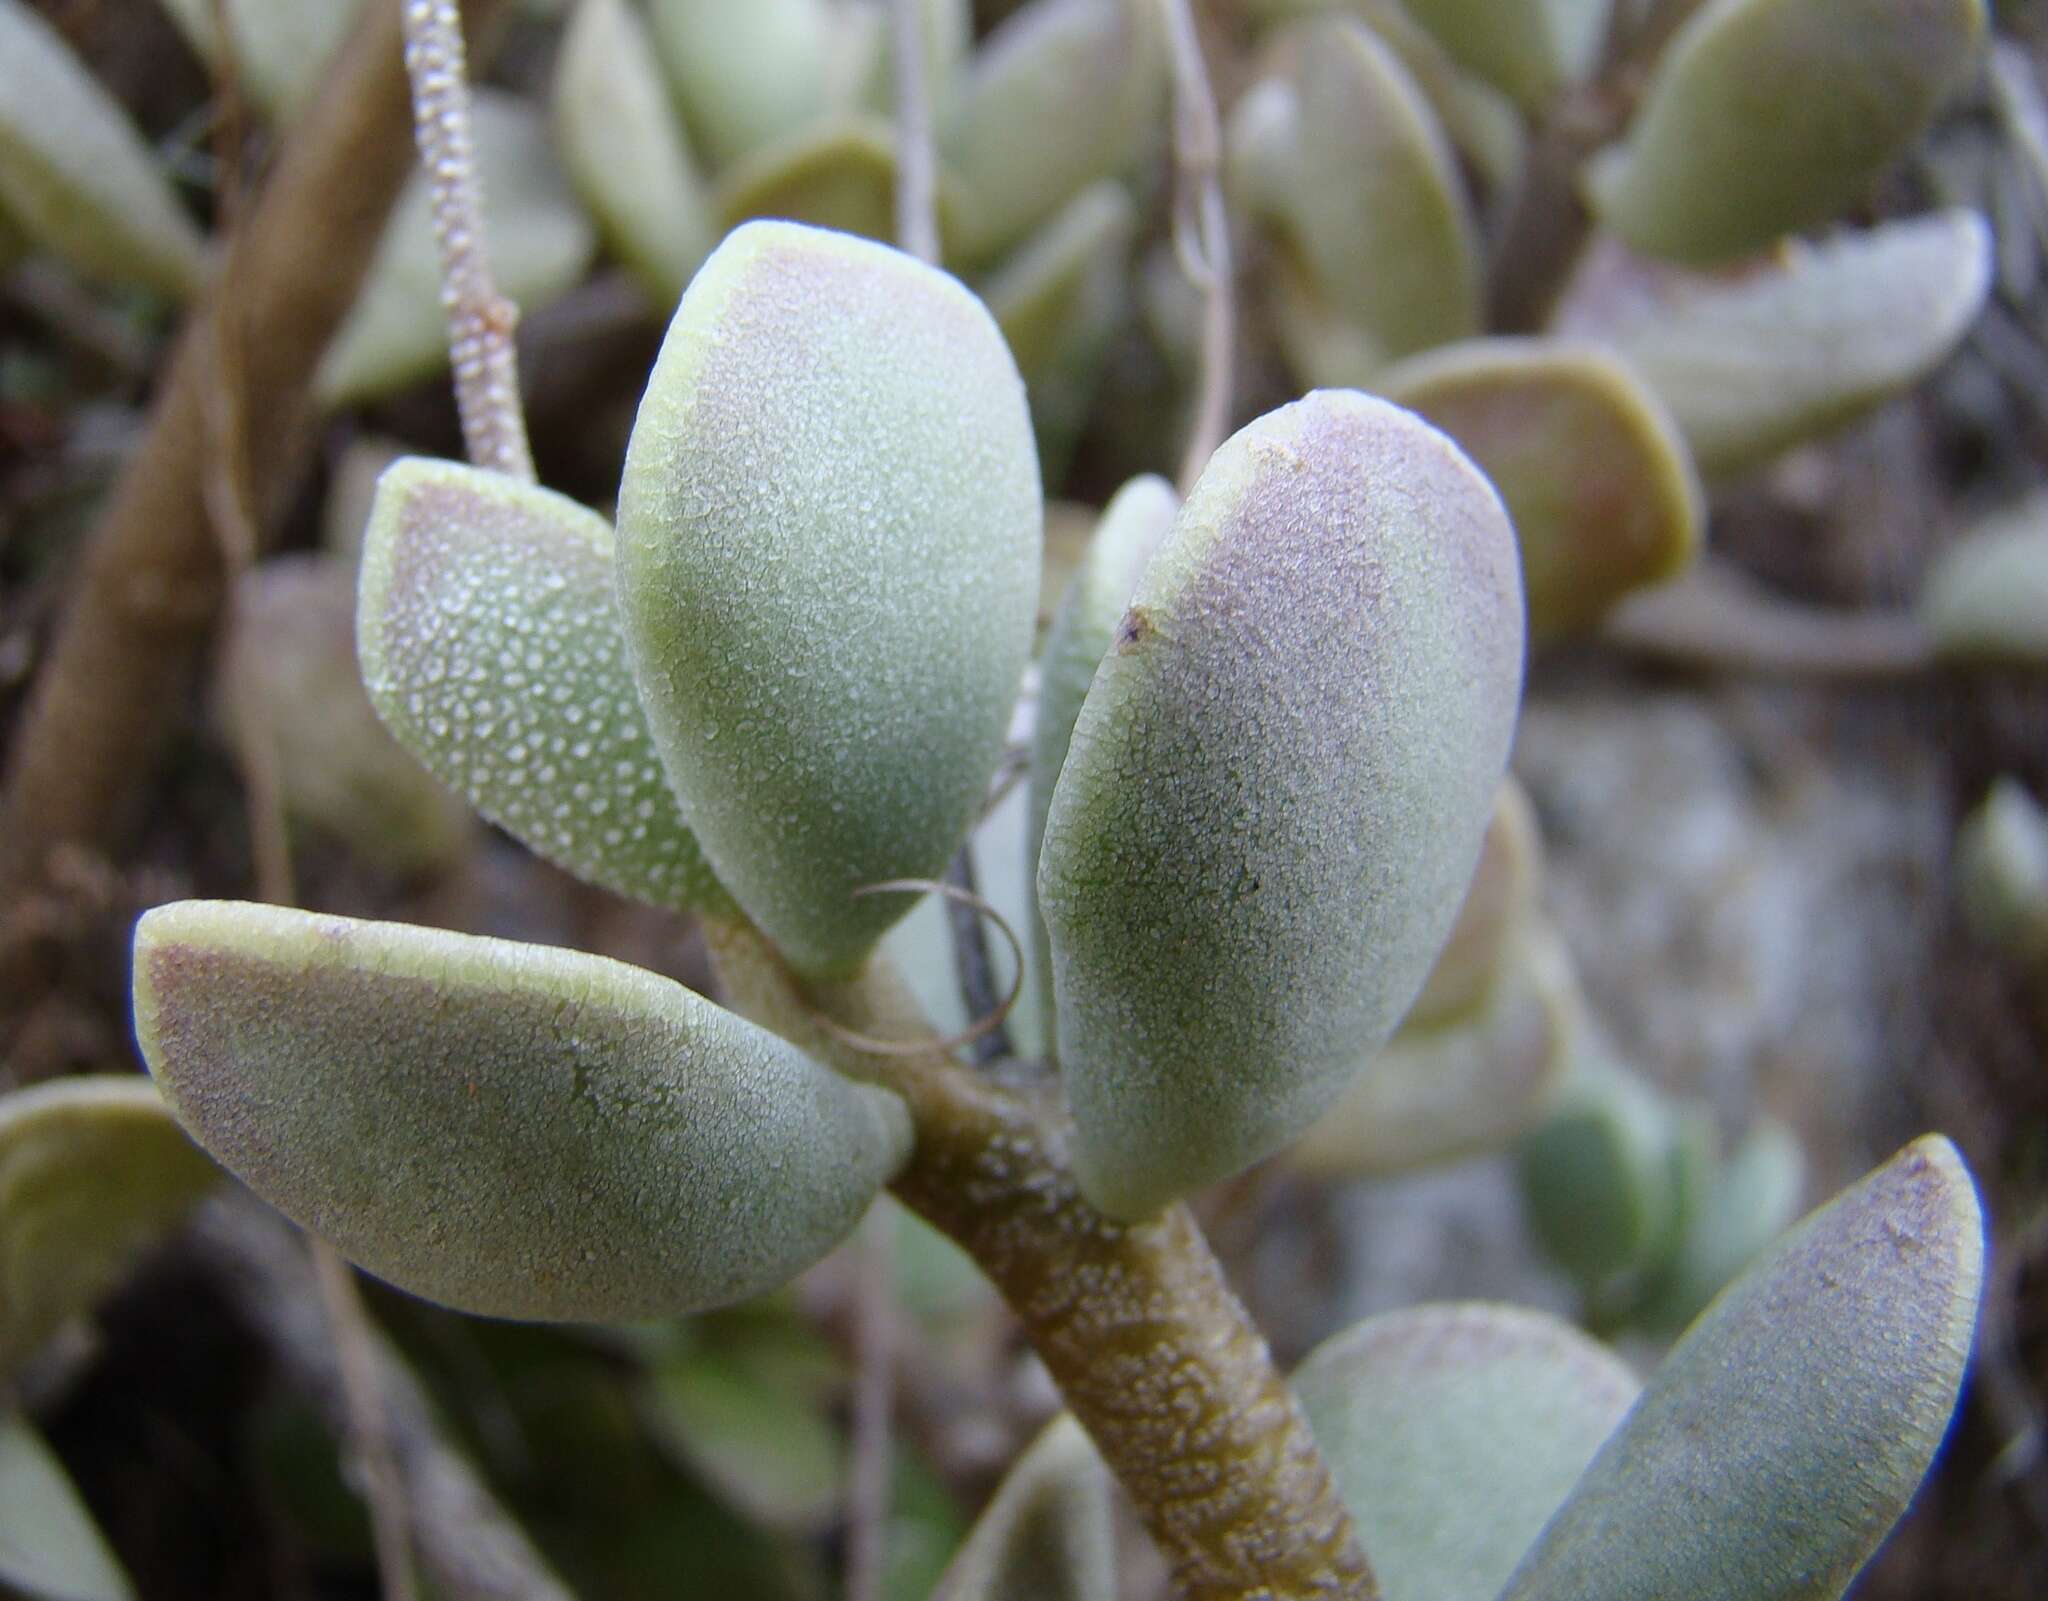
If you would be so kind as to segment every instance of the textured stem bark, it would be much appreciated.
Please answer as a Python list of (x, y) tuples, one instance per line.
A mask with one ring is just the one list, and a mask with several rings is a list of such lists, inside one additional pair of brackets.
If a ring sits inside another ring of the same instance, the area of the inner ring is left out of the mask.
[(1369, 1601), (1380, 1592), (1303, 1414), (1185, 1206), (1175, 1206), (1153, 1222), (1131, 1227), (1107, 1220), (1081, 1197), (1065, 1157), (1063, 1135), (1045, 1111), (940, 1053), (879, 1058), (843, 1044), (813, 1019), (814, 1010), (859, 1033), (907, 1040), (930, 1034), (913, 1001), (882, 964), (851, 983), (804, 991), (759, 932), (742, 925), (706, 924), (706, 937), (732, 1005), (842, 1071), (894, 1088), (910, 1105), (918, 1140), (909, 1164), (891, 1187), (899, 1198), (967, 1249), (1004, 1295), (1073, 1410), (1131, 1496), (1188, 1601), (1291, 1601), (1308, 1597)]

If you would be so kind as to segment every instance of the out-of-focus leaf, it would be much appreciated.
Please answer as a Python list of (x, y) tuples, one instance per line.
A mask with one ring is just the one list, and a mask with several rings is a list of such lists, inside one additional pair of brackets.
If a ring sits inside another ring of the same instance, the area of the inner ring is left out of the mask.
[(1964, 823), (1956, 844), (1957, 885), (1963, 913), (1974, 935), (2030, 964), (2048, 966), (2048, 815), (2016, 779), (2001, 776), (1983, 802)]
[(1602, 1346), (1556, 1318), (1534, 1311), (1487, 1304), (1426, 1305), (1369, 1319), (1325, 1342), (1304, 1360), (1292, 1380), (1388, 1601), (1490, 1601), (1640, 1391), (1634, 1374)]
[[(234, 46), (234, 66), (238, 83), (269, 119), (286, 124), (312, 100), (327, 68), (355, 22), (363, 0), (225, 0), (224, 11)], [(163, 0), (166, 9), (197, 53), (219, 71), (224, 53), (216, 18), (216, 0)]]
[[(1281, 257), (1282, 339), (1299, 379), (1318, 384), (1364, 384), (1386, 361), (1472, 334), (1478, 327), (1480, 278), (1477, 234), (1445, 139), (1417, 85), (1392, 51), (1354, 18), (1324, 16), (1282, 32), (1267, 60), (1267, 77), (1240, 99), (1231, 116), (1229, 178), (1236, 203), (1270, 230)], [(1313, 325), (1324, 318), (1342, 323), (1347, 337), (1339, 344)]]
[(1704, 522), (1704, 497), (1683, 440), (1658, 399), (1627, 366), (1597, 348), (1539, 339), (1490, 339), (1464, 343), (1415, 357), (1379, 375), (1374, 387), (1449, 432), (1489, 476), (1508, 507), (1520, 546), (1532, 637), (1543, 641), (1586, 631), (1628, 593), (1675, 577), (1697, 554)]
[(1116, 1591), (1116, 1563), (1109, 1503), (1110, 1475), (1081, 1425), (1064, 1413), (1045, 1428), (1007, 1474), (932, 1594), (931, 1601), (1111, 1601)]
[[(726, 228), (754, 218), (787, 219), (890, 243), (895, 233), (896, 138), (888, 123), (866, 116), (816, 121), (754, 151), (723, 175), (716, 196), (716, 209)], [(940, 203), (941, 220), (950, 215), (950, 205)]]
[(381, 723), (365, 692), (356, 650), (356, 577), (352, 564), (340, 557), (307, 554), (278, 557), (252, 569), (239, 578), (221, 665), (219, 695), (241, 745), (271, 759), (287, 814), (347, 843), (358, 855), (401, 875), (445, 866), (474, 840), (470, 808), (422, 768)]
[(0, 1410), (0, 1588), (27, 1601), (133, 1601), (135, 1591), (54, 1453), (22, 1416)]
[(173, 192), (149, 147), (122, 108), (102, 87), (56, 31), (23, 0), (0, 0), (0, 207), (23, 236), (89, 277), (182, 299), (196, 293), (207, 277), (206, 240)]
[(1767, 1118), (1753, 1127), (1726, 1161), (1709, 1161), (1699, 1202), (1684, 1211), (1670, 1257), (1657, 1274), (1630, 1320), (1656, 1334), (1677, 1335), (1798, 1216), (1806, 1177), (1805, 1153), (1789, 1127)]
[(1917, 610), (1943, 658), (2039, 664), (2048, 661), (2048, 494), (2038, 494), (1980, 522), (1969, 535), (1943, 551), (1926, 579)]
[(1958, 209), (1893, 222), (1814, 245), (1788, 244), (1779, 255), (1737, 279), (1703, 278), (1668, 269), (1641, 274), (1647, 291), (1613, 297), (1623, 303), (1589, 307), (1566, 323), (1565, 332), (1611, 341), (1665, 402), (1703, 472), (1711, 478), (1733, 476), (1797, 444), (1837, 429), (1915, 384), (1954, 350), (1978, 315), (1991, 284), (1991, 233), (1976, 212)]
[(589, 882), (660, 906), (727, 910), (731, 906), (683, 821), (667, 782), (634, 686), (613, 593), (613, 534), (602, 518), (564, 496), (463, 464), (407, 458), (391, 466), (379, 481), (365, 544), (357, 628), (362, 679), (379, 716), (417, 760), (535, 851)]
[(1022, 382), (988, 310), (950, 276), (877, 243), (784, 222), (752, 222), (726, 237), (684, 295), (647, 388), (630, 444), (619, 504), (617, 570), (621, 614), (650, 728), (693, 831), (722, 881), (796, 968), (809, 977), (849, 977), (909, 905), (908, 896), (855, 897), (862, 887), (893, 878), (936, 878), (970, 829), (999, 758), (1035, 627), (1043, 503)]
[(871, 76), (882, 49), (879, 20), (871, 8), (813, 0), (652, 0), (653, 33), (695, 140), (715, 168), (722, 168), (830, 111), (844, 108)]
[(378, 924), (242, 903), (182, 902), (146, 913), (136, 933), (135, 1028), (147, 1061), (185, 1127), (258, 1194), (371, 1270), (414, 1293), (484, 1315), (588, 1321), (667, 1315), (736, 1301), (782, 1284), (845, 1237), (909, 1149), (908, 1115), (895, 1096), (839, 1078), (776, 1038), (668, 980), (599, 957), (393, 924)]
[(1533, 807), (1521, 785), (1510, 775), (1500, 786), (1473, 877), (1465, 892), (1456, 921), (1422, 991), (1404, 1021), (1403, 1028), (1426, 1028), (1452, 1021), (1482, 1005), (1507, 970), (1534, 913), (1542, 872), (1542, 844)]
[(1519, 1157), (1521, 1184), (1531, 1226), (1549, 1256), (1590, 1289), (1642, 1265), (1654, 1250), (1669, 1239), (1676, 1208), (1670, 1155), (1674, 1138), (1671, 1114), (1657, 1095), (1624, 1069), (1596, 1060), (1582, 1060), (1551, 1118), (1524, 1142)]
[(1416, 20), (1438, 37), (1454, 58), (1527, 106), (1537, 106), (1568, 84), (1587, 76), (1595, 62), (1607, 30), (1612, 0), (1404, 0)]
[(1878, 175), (1915, 139), (1978, 54), (1987, 25), (1983, 0), (1712, 0), (1689, 19), (1664, 50), (1625, 143), (1601, 152), (1587, 168), (1586, 191), (1601, 222), (1635, 249), (1693, 264), (1710, 264), (1749, 254), (1783, 235), (1825, 222), (1859, 199)]
[(1552, 1106), (1578, 1048), (1582, 1007), (1576, 983), (1561, 945), (1547, 930), (1521, 934), (1512, 964), (1476, 1011), (1435, 1026), (1407, 1025), (1366, 1065), (1336, 1103), (1289, 1152), (1288, 1161), (1302, 1171), (1333, 1178), (1396, 1173), (1507, 1146), (1533, 1129)]
[[(492, 269), (500, 291), (528, 313), (561, 296), (581, 278), (596, 254), (596, 232), (554, 154), (544, 116), (535, 106), (504, 91), (481, 89), (473, 96), (473, 135)], [(422, 173), (415, 172), (392, 213), (360, 297), (334, 338), (315, 376), (315, 395), (331, 408), (360, 403), (430, 376), (446, 367), (448, 331), (441, 299), (442, 266), (432, 222), (430, 191)]]
[(1127, 171), (1160, 133), (1168, 64), (1163, 28), (1156, 0), (1034, 0), (999, 26), (977, 52), (950, 120), (941, 130), (940, 153), (961, 183), (961, 254), (984, 262), (1015, 244), (1091, 183)]
[(170, 1231), (220, 1175), (185, 1136), (150, 1083), (136, 1075), (64, 1078), (0, 1097), (0, 1381), (5, 1379), (69, 1319), (87, 1311), (118, 1282), (138, 1253)]
[(1250, 424), (1217, 449), (1147, 567), (1087, 694), (1053, 793), (1037, 880), (1053, 953), (1060, 1063), (1076, 1119), (1075, 1170), (1091, 1201), (1119, 1218), (1138, 1218), (1289, 1143), (1335, 1101), (1358, 1066), (1411, 1007), (1450, 928), (1479, 853), (1519, 702), (1525, 630), (1513, 533), (1491, 488), (1452, 442), (1407, 411), (1355, 392), (1321, 391)]
[(553, 126), (565, 169), (621, 258), (639, 275), (663, 310), (672, 306), (713, 243), (714, 225), (683, 129), (656, 60), (647, 24), (628, 0), (579, 0), (562, 41), (553, 92)]
[(1579, 1601), (1588, 1596), (1661, 1597), (1673, 1601), (1836, 1601), (1904, 1510), (1946, 1432), (1969, 1354), (1982, 1285), (1983, 1223), (1969, 1174), (1947, 1140), (1928, 1135), (1805, 1220), (1714, 1302), (1670, 1354), (1518, 1568), (1502, 1601)]

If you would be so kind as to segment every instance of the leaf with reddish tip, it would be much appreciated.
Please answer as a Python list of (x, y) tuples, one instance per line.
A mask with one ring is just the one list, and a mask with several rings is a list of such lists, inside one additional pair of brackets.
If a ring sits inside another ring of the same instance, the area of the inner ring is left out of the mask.
[(65, 1078), (0, 1097), (0, 1382), (6, 1378), (69, 1319), (85, 1312), (114, 1287), (137, 1254), (175, 1227), (189, 1207), (218, 1181), (218, 1171), (187, 1141), (151, 1084), (137, 1075)]
[(1423, 1306), (1374, 1317), (1326, 1341), (1306, 1358), (1291, 1379), (1388, 1601), (1490, 1601), (1641, 1390), (1633, 1372), (1603, 1347), (1566, 1323), (1540, 1312), (1484, 1303)]
[(686, 825), (665, 779), (633, 681), (613, 590), (613, 535), (606, 521), (573, 500), (508, 477), (455, 463), (407, 457), (380, 477), (364, 546), (356, 647), (370, 699), (394, 735), (423, 765), (537, 853), (591, 883), (657, 905), (683, 909), (731, 908)]
[(1586, 189), (1600, 222), (1637, 250), (1706, 266), (1754, 252), (1783, 235), (1825, 222), (1862, 198), (1875, 179), (1916, 139), (1979, 54), (1986, 29), (1985, 0), (1713, 0), (1694, 13), (1665, 48), (1624, 144), (1604, 150), (1587, 168)]
[(1983, 1222), (1970, 1176), (1948, 1140), (1928, 1135), (1806, 1219), (1712, 1304), (1669, 1355), (1517, 1570), (1502, 1601), (1579, 1601), (1588, 1596), (1662, 1597), (1674, 1601), (1833, 1601), (1842, 1594), (1909, 1503), (1945, 1434), (1970, 1352), (1983, 1275)]
[(1493, 806), (1520, 697), (1524, 618), (1512, 532), (1496, 495), (1450, 440), (1408, 412), (1354, 392), (1319, 392), (1250, 424), (1217, 450), (1150, 565), (1087, 694), (1052, 800), (1037, 882), (1053, 952), (1061, 1062), (1077, 1121), (1076, 1170), (1091, 1201), (1118, 1218), (1142, 1217), (1191, 1188), (1233, 1173), (1303, 1132), (1413, 1003), (1454, 920)]
[(727, 887), (802, 974), (850, 977), (908, 905), (908, 897), (855, 895), (880, 880), (937, 877), (970, 828), (998, 759), (1033, 634), (1041, 547), (1039, 478), (1021, 380), (988, 310), (950, 276), (879, 243), (784, 222), (756, 222), (729, 234), (693, 281), (674, 318), (636, 420), (620, 497), (617, 578), (623, 620), (653, 737), (696, 836)]
[(137, 1037), (169, 1105), (196, 1140), (261, 1196), (371, 1271), (414, 1293), (472, 1313), (543, 1320), (620, 1320), (670, 1315), (743, 1299), (783, 1284), (847, 1235), (910, 1149), (908, 1115), (896, 1096), (840, 1078), (773, 1036), (667, 979), (603, 958), (516, 943), (243, 903), (181, 902), (146, 913), (136, 930), (135, 1005)]
[(1045, 1428), (1011, 1468), (931, 1595), (933, 1601), (1107, 1601), (1116, 1594), (1117, 1578), (1108, 1471), (1080, 1423), (1064, 1413)]
[(1513, 519), (1521, 553), (1531, 632), (1538, 641), (1584, 632), (1631, 591), (1670, 579), (1685, 568), (1698, 552), (1704, 521), (1704, 497), (1684, 442), (1657, 398), (1628, 367), (1601, 350), (1540, 339), (1489, 339), (1463, 343), (1419, 356), (1381, 374), (1374, 387), (1450, 433), (1492, 479)]

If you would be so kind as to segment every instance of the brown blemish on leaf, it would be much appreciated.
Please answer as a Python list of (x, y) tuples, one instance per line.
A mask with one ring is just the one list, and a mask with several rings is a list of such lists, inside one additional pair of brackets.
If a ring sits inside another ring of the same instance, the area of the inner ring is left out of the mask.
[(1118, 626), (1115, 638), (1115, 649), (1118, 654), (1127, 654), (1135, 651), (1156, 635), (1157, 630), (1148, 609), (1137, 605), (1128, 610)]

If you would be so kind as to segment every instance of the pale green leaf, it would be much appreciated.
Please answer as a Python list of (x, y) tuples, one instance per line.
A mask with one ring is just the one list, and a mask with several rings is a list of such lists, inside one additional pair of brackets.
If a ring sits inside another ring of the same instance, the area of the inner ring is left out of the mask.
[(1841, 1595), (1911, 1500), (1947, 1429), (1969, 1354), (1982, 1285), (1984, 1226), (1969, 1174), (1949, 1142), (1929, 1135), (1810, 1216), (1716, 1299), (1675, 1348), (1520, 1565), (1502, 1601), (1580, 1601), (1589, 1596), (1661, 1597), (1669, 1601), (1832, 1601)]
[[(896, 136), (889, 124), (870, 115), (815, 121), (750, 153), (723, 175), (716, 196), (716, 209), (725, 228), (759, 217), (795, 221), (890, 243), (895, 236)], [(942, 187), (937, 208), (943, 231), (951, 211)]]
[(666, 1315), (739, 1300), (782, 1284), (843, 1239), (910, 1148), (908, 1117), (896, 1096), (839, 1078), (773, 1036), (670, 981), (604, 958), (522, 944), (241, 903), (181, 902), (146, 913), (136, 931), (136, 1035), (168, 1102), (192, 1135), (254, 1191), (371, 1271), (414, 1293), (472, 1313), (546, 1320), (615, 1320)]
[(613, 590), (613, 536), (603, 518), (561, 495), (462, 464), (408, 457), (389, 468), (378, 481), (363, 560), (356, 644), (369, 697), (393, 735), (428, 769), (533, 850), (589, 882), (660, 906), (715, 910), (730, 906), (685, 824), (665, 778), (633, 682)]
[(750, 223), (728, 236), (690, 286), (673, 322), (635, 423), (619, 505), (618, 588), (641, 695), (673, 786), (718, 877), (803, 974), (842, 977), (857, 969), (908, 898), (854, 894), (881, 879), (937, 877), (974, 820), (998, 757), (1032, 637), (1041, 546), (1038, 475), (1021, 381), (988, 311), (951, 277), (880, 244), (787, 223)]
[(1520, 547), (1531, 635), (1540, 642), (1587, 631), (1627, 593), (1671, 579), (1695, 558), (1704, 533), (1704, 497), (1684, 442), (1659, 400), (1627, 366), (1600, 349), (1541, 339), (1489, 339), (1466, 342), (1413, 358), (1379, 375), (1375, 388), (1445, 429), (1487, 474), (1507, 505)]
[(1488, 1304), (1427, 1305), (1372, 1318), (1326, 1341), (1303, 1361), (1292, 1381), (1388, 1601), (1490, 1601), (1641, 1390), (1633, 1373), (1603, 1347), (1564, 1322), (1539, 1312)]
[(1527, 106), (1536, 107), (1563, 88), (1589, 74), (1606, 35), (1612, 0), (1404, 0), (1416, 20), (1438, 37), (1454, 58)]
[[(288, 123), (312, 100), (332, 59), (349, 34), (360, 11), (362, 0), (224, 0), (223, 8), (234, 45), (234, 68), (239, 86), (270, 120)], [(223, 55), (215, 10), (221, 0), (164, 0), (164, 6), (197, 53), (219, 72)]]
[(1950, 354), (1974, 323), (1989, 290), (1992, 259), (1990, 231), (1975, 212), (1957, 209), (1836, 236), (1818, 245), (1789, 244), (1782, 254), (1733, 281), (1668, 272), (1649, 292), (1608, 313), (1592, 307), (1577, 330), (1613, 343), (1667, 405), (1704, 474), (1723, 478), (1762, 463), (1796, 444), (1827, 434), (1910, 388)]
[(1245, 427), (1215, 453), (1148, 567), (1086, 698), (1053, 797), (1037, 884), (1053, 950), (1061, 1062), (1077, 1122), (1076, 1172), (1091, 1201), (1118, 1218), (1140, 1218), (1193, 1187), (1229, 1175), (1293, 1139), (1335, 1100), (1363, 1056), (1388, 1036), (1419, 993), (1469, 883), (1503, 767), (1520, 695), (1524, 614), (1511, 528), (1492, 489), (1450, 441), (1411, 414), (1362, 394), (1318, 392)]
[(217, 1170), (187, 1140), (150, 1084), (136, 1075), (64, 1078), (0, 1097), (0, 1381), (8, 1376), (69, 1319), (88, 1310), (115, 1286), (138, 1254), (170, 1231), (218, 1178)]
[(135, 1590), (52, 1450), (20, 1415), (0, 1409), (0, 1589), (25, 1601), (133, 1601)]
[[(556, 299), (579, 281), (596, 255), (596, 232), (554, 154), (545, 118), (535, 106), (504, 91), (481, 89), (472, 96), (473, 135), (492, 270), (498, 289), (528, 313)], [(416, 171), (395, 206), (362, 291), (315, 374), (315, 395), (330, 408), (359, 403), (444, 371), (448, 360), (448, 327), (442, 301), (442, 262), (432, 223), (431, 196), (424, 175)]]
[(1124, 173), (1162, 134), (1168, 59), (1157, 0), (1032, 0), (998, 27), (977, 51), (950, 120), (941, 129), (939, 151), (961, 183), (961, 250), (973, 260), (986, 260), (1018, 242), (1092, 182)]
[(1786, 234), (1824, 223), (1855, 202), (1918, 135), (1979, 54), (1986, 28), (1985, 0), (1712, 0), (1690, 17), (1664, 50), (1625, 143), (1602, 152), (1588, 167), (1586, 189), (1600, 221), (1635, 249), (1689, 263), (1710, 264), (1754, 252)]
[(1111, 1485), (1108, 1471), (1080, 1423), (1064, 1413), (1045, 1428), (1011, 1468), (930, 1597), (932, 1601), (1115, 1601), (1117, 1571), (1109, 1502)]
[(1500, 189), (1511, 186), (1520, 174), (1527, 146), (1526, 124), (1520, 108), (1496, 87), (1460, 67), (1433, 34), (1416, 22), (1399, 0), (1343, 0), (1346, 9), (1356, 13), (1395, 54), (1426, 98), (1447, 135), (1489, 187)]
[(1617, 1275), (1644, 1266), (1650, 1255), (1669, 1239), (1676, 1211), (1671, 1154), (1675, 1137), (1671, 1113), (1660, 1097), (1626, 1070), (1596, 1059), (1580, 1062), (1552, 1117), (1524, 1142), (1519, 1158), (1521, 1184), (1531, 1227), (1549, 1255), (1588, 1288), (1596, 1288)]
[(831, 110), (843, 108), (870, 77), (883, 48), (879, 29), (864, 7), (844, 7), (825, 0), (651, 0), (652, 30), (693, 136), (714, 168), (721, 168), (795, 131)]
[(1979, 807), (1965, 820), (1956, 844), (1956, 883), (1964, 917), (1976, 937), (2027, 962), (2048, 967), (2048, 814), (2016, 779), (2001, 776)]
[(91, 278), (180, 298), (190, 297), (206, 282), (208, 261), (205, 239), (167, 182), (155, 156), (120, 104), (107, 93), (59, 34), (23, 0), (0, 0), (0, 207), (23, 236)]
[(1631, 1320), (1657, 1334), (1676, 1335), (1798, 1216), (1807, 1173), (1804, 1152), (1792, 1130), (1768, 1117), (1753, 1127), (1726, 1160), (1707, 1164), (1703, 1194), (1690, 1207), (1684, 1205), (1672, 1254), (1659, 1270)]
[(553, 90), (553, 124), (565, 169), (621, 259), (641, 278), (664, 311), (673, 305), (714, 242), (714, 223), (683, 129), (656, 60), (647, 24), (629, 0), (579, 0), (562, 41)]
[(1942, 658), (2038, 664), (2048, 661), (2048, 494), (2037, 494), (1980, 522), (1965, 538), (1943, 550), (1927, 576), (1917, 609)]
[(1542, 872), (1542, 844), (1535, 813), (1524, 788), (1510, 775), (1499, 788), (1473, 876), (1466, 889), (1455, 924), (1403, 1026), (1429, 1028), (1452, 1021), (1484, 1004), (1519, 952), (1534, 913)]

